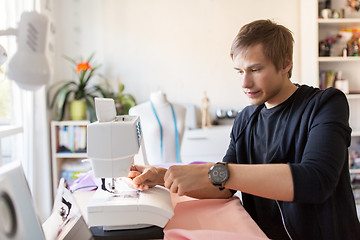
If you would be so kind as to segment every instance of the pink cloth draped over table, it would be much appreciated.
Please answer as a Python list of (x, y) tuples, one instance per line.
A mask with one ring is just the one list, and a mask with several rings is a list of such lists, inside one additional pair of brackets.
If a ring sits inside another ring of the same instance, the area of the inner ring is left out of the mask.
[(234, 197), (227, 199), (203, 199), (199, 200), (186, 197), (179, 197), (173, 193), (172, 195), (173, 203), (175, 207), (174, 210), (175, 214), (170, 220), (164, 229), (164, 239), (167, 240), (213, 240), (222, 239), (230, 240), (234, 239), (239, 240), (243, 239), (250, 240), (268, 239), (266, 236), (253, 220), (243, 207), (238, 197)]

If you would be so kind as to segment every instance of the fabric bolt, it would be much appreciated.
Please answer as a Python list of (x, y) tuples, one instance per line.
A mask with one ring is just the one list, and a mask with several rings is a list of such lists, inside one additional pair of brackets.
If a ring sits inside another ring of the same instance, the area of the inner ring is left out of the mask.
[(195, 240), (198, 239), (230, 239), (268, 239), (266, 236), (251, 218), (242, 206), (239, 198), (235, 197), (227, 199), (196, 199), (185, 197), (179, 197), (173, 194), (172, 195), (172, 199), (175, 206), (174, 211), (174, 215), (167, 224), (164, 230), (164, 239), (172, 240), (189, 239)]

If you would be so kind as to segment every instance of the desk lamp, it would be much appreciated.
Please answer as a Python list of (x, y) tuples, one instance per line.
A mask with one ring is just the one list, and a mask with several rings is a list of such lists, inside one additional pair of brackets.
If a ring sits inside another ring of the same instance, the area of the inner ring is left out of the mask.
[[(17, 38), (17, 44), (18, 46), (17, 51), (10, 61), (8, 71), (8, 77), (16, 82), (21, 89), (33, 91), (38, 89), (49, 81), (50, 71), (48, 61), (45, 52), (48, 19), (44, 16), (34, 11), (32, 12), (26, 12), (22, 13), (18, 29), (11, 28), (0, 31), (0, 36), (9, 35), (15, 35)], [(0, 45), (0, 65), (4, 63), (7, 58), (6, 50)]]

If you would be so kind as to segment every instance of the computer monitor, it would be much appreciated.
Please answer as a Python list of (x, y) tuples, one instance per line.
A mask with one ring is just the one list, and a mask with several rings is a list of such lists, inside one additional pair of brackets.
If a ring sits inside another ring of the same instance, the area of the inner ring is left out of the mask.
[(36, 214), (34, 205), (31, 194), (22, 166), (20, 162), (14, 162), (7, 164), (0, 168), (0, 239), (10, 240), (33, 239), (46, 240), (39, 220)]

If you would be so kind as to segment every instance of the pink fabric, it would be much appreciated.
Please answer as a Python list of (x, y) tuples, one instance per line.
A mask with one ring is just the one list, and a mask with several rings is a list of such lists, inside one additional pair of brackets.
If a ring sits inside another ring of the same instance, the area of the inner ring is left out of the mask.
[(174, 195), (172, 195), (174, 205), (176, 205), (174, 209), (175, 214), (170, 220), (164, 229), (164, 239), (169, 240), (186, 240), (184, 239), (198, 240), (207, 239), (205, 240), (218, 239), (250, 239), (268, 239), (262, 231), (252, 219), (242, 206), (238, 197), (234, 197), (227, 199), (207, 199), (197, 200), (183, 197), (179, 198)]
[(252, 235), (248, 235), (245, 233), (236, 233), (220, 231), (210, 230), (194, 230), (174, 229), (170, 229), (169, 231), (168, 229), (164, 239), (167, 240), (205, 240), (203, 239), (210, 240), (217, 240), (221, 239), (228, 240), (262, 240), (267, 238), (254, 236)]

